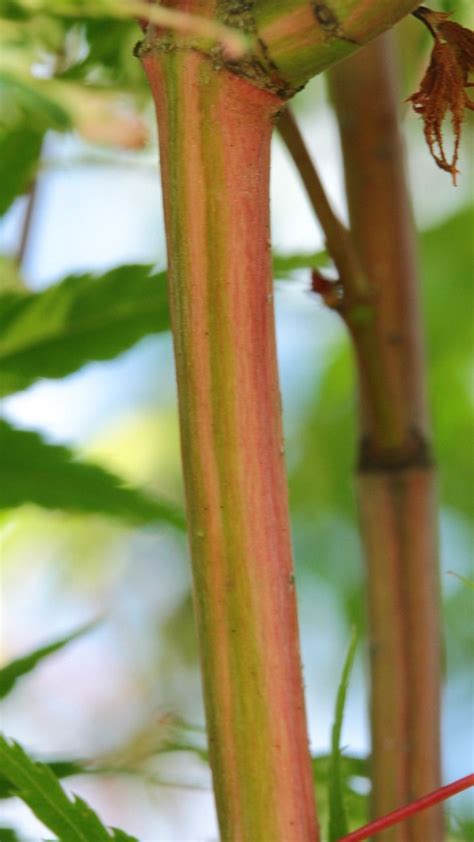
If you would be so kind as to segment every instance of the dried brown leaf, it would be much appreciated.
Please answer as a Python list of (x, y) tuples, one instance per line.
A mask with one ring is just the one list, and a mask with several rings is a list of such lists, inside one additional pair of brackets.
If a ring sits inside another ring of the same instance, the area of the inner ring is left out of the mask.
[[(428, 68), (421, 82), (419, 90), (409, 98), (416, 113), (422, 116), (424, 124), (424, 134), (431, 153), (438, 166), (451, 174), (455, 185), (458, 171), (457, 166), (462, 129), (466, 108), (474, 110), (474, 102), (470, 100), (466, 89), (471, 86), (469, 82), (469, 75), (474, 69), (474, 33), (458, 24), (448, 20), (449, 14), (445, 13), (435, 12), (425, 7), (419, 7), (414, 14), (429, 28), (435, 40)], [(450, 113), (454, 137), (454, 147), (449, 161), (445, 151), (442, 129), (445, 118)]]

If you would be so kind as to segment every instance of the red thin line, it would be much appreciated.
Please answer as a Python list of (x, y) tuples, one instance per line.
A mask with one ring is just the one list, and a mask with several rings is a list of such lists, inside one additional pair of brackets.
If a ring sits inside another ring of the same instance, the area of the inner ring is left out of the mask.
[(389, 827), (402, 821), (414, 814), (430, 807), (474, 785), (474, 774), (470, 774), (454, 782), (440, 788), (420, 798), (401, 808), (397, 809), (378, 819), (339, 839), (338, 842), (361, 842)]

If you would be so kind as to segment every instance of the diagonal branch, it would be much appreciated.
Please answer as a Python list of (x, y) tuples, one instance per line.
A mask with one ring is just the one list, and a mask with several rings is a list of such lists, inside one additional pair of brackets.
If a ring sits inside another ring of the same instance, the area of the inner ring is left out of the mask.
[(316, 167), (312, 160), (292, 111), (288, 107), (281, 115), (278, 127), (281, 136), (287, 147), (302, 180), (312, 207), (323, 231), (327, 248), (338, 271), (339, 281), (343, 289), (345, 306), (341, 308), (342, 312), (349, 302), (353, 303), (370, 298), (370, 289), (360, 266), (350, 233), (335, 213), (327, 196)]
[(374, 821), (343, 837), (337, 842), (362, 842), (383, 831), (426, 809), (430, 808), (451, 797), (474, 786), (474, 774), (470, 774), (438, 789)]

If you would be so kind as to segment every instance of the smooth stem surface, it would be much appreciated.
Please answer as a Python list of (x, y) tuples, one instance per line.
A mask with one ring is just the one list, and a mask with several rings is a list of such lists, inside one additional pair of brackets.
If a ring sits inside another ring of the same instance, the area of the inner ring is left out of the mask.
[(314, 842), (318, 839), (301, 676), (275, 343), (269, 237), (269, 155), (273, 119), (282, 102), (274, 95), (255, 88), (224, 70), (216, 71), (209, 60), (192, 51), (149, 52), (142, 58), (157, 106), (169, 263), (169, 288), (178, 385), (182, 453), (210, 754), (221, 837), (226, 842)]
[[(373, 289), (375, 319), (367, 325), (350, 325), (359, 371), (361, 449), (359, 480), (359, 499), (362, 533), (367, 559), (372, 691), (373, 815), (378, 817), (440, 785), (439, 731), (440, 699), (440, 662), (435, 485), (430, 456), (413, 226), (404, 175), (404, 162), (398, 126), (398, 92), (391, 37), (385, 36), (330, 71), (331, 86), (340, 128), (352, 235), (363, 269)], [(442, 813), (437, 807), (377, 836), (383, 842), (442, 842)]]

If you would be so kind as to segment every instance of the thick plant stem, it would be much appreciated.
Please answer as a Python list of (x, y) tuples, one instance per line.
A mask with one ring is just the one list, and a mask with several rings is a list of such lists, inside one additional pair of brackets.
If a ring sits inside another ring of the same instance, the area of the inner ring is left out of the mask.
[[(403, 155), (398, 126), (398, 93), (391, 36), (384, 36), (330, 72), (331, 86), (340, 128), (353, 241), (366, 276), (372, 286), (374, 318), (363, 324), (350, 325), (359, 369), (361, 446), (358, 486), (361, 522), (368, 567), (368, 593), (371, 648), (373, 767), (373, 815), (380, 816), (440, 785), (439, 732), (440, 685), (440, 658), (434, 472), (431, 465), (413, 229), (404, 172)], [(442, 842), (442, 813), (438, 807), (376, 837), (385, 842)]]
[(182, 452), (210, 755), (221, 838), (234, 842), (316, 842), (318, 837), (303, 696), (283, 448), (280, 399), (276, 361), (269, 238), (269, 155), (273, 118), (283, 103), (274, 95), (254, 87), (225, 70), (216, 70), (210, 60), (191, 50), (148, 51), (142, 58), (157, 107), (169, 264), (169, 289), (177, 373)]
[[(417, 0), (332, 0), (328, 3), (303, 0), (253, 0), (249, 2), (236, 2), (232, 0), (169, 0), (157, 8), (153, 3), (149, 5), (150, 13), (146, 13), (147, 3), (135, 0), (132, 4), (143, 28), (152, 25), (154, 43), (159, 29), (162, 46), (196, 49), (202, 53), (207, 53), (214, 63), (225, 66), (240, 77), (248, 79), (255, 86), (289, 98), (312, 77), (361, 47), (369, 41), (394, 25), (418, 6)], [(168, 35), (175, 33), (171, 40)]]

